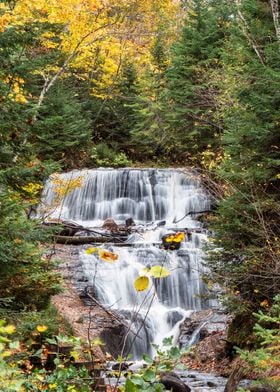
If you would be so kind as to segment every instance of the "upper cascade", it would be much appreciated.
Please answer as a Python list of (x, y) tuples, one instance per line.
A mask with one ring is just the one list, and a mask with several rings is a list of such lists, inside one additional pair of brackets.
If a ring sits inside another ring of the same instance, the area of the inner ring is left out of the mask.
[[(210, 199), (201, 185), (197, 175), (191, 171), (187, 172), (177, 169), (102, 169), (76, 170), (56, 175), (55, 180), (49, 179), (46, 184), (43, 194), (43, 201), (38, 211), (41, 216), (52, 218), (58, 218), (66, 220), (73, 220), (87, 227), (98, 227), (108, 218), (112, 218), (118, 223), (123, 223), (127, 218), (132, 218), (136, 224), (145, 224), (165, 220), (167, 224), (173, 224), (179, 221), (183, 224), (190, 219), (188, 213), (210, 210)], [(63, 197), (63, 191), (56, 192), (58, 182), (60, 187), (66, 189)], [(58, 196), (61, 197), (58, 203)]]

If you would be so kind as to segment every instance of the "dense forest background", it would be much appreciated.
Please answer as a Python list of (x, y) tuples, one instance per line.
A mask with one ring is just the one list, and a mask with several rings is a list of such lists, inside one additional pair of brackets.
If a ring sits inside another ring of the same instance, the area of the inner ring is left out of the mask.
[(273, 0), (194, 0), (190, 1), (158, 0), (127, 1), (75, 0), (8, 0), (0, 2), (0, 180), (1, 184), (0, 203), (0, 307), (2, 313), (25, 310), (40, 311), (48, 305), (50, 295), (59, 290), (59, 278), (53, 271), (52, 263), (42, 256), (40, 244), (48, 240), (47, 236), (29, 216), (30, 210), (38, 201), (44, 180), (55, 171), (84, 167), (159, 166), (189, 166), (199, 168), (206, 183), (215, 188), (216, 210), (208, 220), (215, 236), (207, 257), (213, 273), (209, 282), (222, 284), (224, 301), (235, 317), (229, 339), (232, 344), (242, 347), (256, 345), (251, 331), (256, 320), (253, 314), (259, 310), (268, 312), (280, 288), (280, 228), (279, 224), (280, 152), (280, 33), (278, 1)]

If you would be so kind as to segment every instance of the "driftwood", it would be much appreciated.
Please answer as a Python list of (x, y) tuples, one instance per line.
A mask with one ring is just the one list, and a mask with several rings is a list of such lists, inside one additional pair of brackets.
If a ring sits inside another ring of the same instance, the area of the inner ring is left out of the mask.
[(243, 362), (239, 360), (236, 364), (229, 377), (227, 383), (225, 387), (224, 392), (236, 392), (238, 387), (239, 382), (243, 379), (246, 374), (247, 370), (245, 365), (244, 367), (244, 362)]
[[(57, 243), (66, 244), (71, 244), (75, 245), (91, 243), (105, 243), (109, 242), (118, 243), (123, 243), (127, 238), (128, 232), (108, 233), (104, 233), (91, 228), (87, 228), (74, 222), (72, 222), (61, 220), (50, 220), (52, 221), (43, 222), (42, 226), (49, 227), (55, 227), (59, 228), (59, 234), (54, 234), (54, 238)], [(84, 232), (86, 235), (79, 235), (79, 232)]]
[(72, 236), (54, 235), (54, 238), (57, 243), (64, 244), (68, 244), (75, 245), (93, 243), (118, 243), (118, 245), (122, 245), (124, 240), (124, 238), (120, 238), (111, 236), (99, 236), (101, 237), (93, 236)]

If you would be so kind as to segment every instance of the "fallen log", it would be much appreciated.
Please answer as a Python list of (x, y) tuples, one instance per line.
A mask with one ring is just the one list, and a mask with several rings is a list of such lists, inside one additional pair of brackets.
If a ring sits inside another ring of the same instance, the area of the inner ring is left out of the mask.
[(92, 243), (109, 243), (107, 242), (114, 243), (118, 243), (122, 244), (126, 238), (120, 238), (113, 236), (83, 236), (72, 236), (54, 235), (54, 239), (57, 243), (64, 244), (76, 245)]

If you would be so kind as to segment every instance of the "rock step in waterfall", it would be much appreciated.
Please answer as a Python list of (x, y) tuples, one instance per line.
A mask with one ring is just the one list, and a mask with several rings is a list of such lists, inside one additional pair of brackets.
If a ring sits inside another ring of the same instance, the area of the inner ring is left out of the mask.
[[(154, 169), (99, 169), (74, 171), (56, 176), (55, 181), (49, 180), (44, 190), (42, 203), (39, 209), (39, 215), (54, 219), (72, 220), (86, 228), (101, 228), (106, 219), (112, 219), (119, 225), (130, 219), (134, 221), (137, 229), (126, 240), (130, 246), (119, 247), (115, 244), (102, 244), (102, 247), (118, 255), (118, 261), (114, 263), (103, 262), (96, 253), (88, 254), (86, 250), (88, 245), (81, 246), (79, 253), (86, 285), (91, 287), (97, 299), (106, 307), (119, 313), (132, 330), (127, 339), (124, 354), (130, 352), (134, 358), (140, 358), (144, 352), (152, 354), (152, 343), (160, 344), (164, 337), (173, 336), (175, 342), (178, 337), (179, 327), (183, 320), (194, 311), (210, 308), (212, 304), (205, 296), (207, 290), (201, 278), (205, 268), (201, 262), (203, 252), (202, 247), (207, 238), (206, 234), (196, 232), (201, 226), (200, 222), (193, 218), (193, 213), (211, 209), (211, 198), (203, 188), (195, 173), (171, 169), (158, 170)], [(140, 271), (154, 265), (163, 265), (171, 271), (171, 275), (163, 279), (151, 279), (149, 290), (142, 292), (136, 292), (133, 283)], [(178, 250), (167, 250), (162, 247), (162, 239), (164, 235), (184, 230), (194, 231), (191, 236), (187, 236)], [(58, 201), (58, 195), (64, 194), (60, 190), (64, 186), (66, 190), (64, 197)]]

